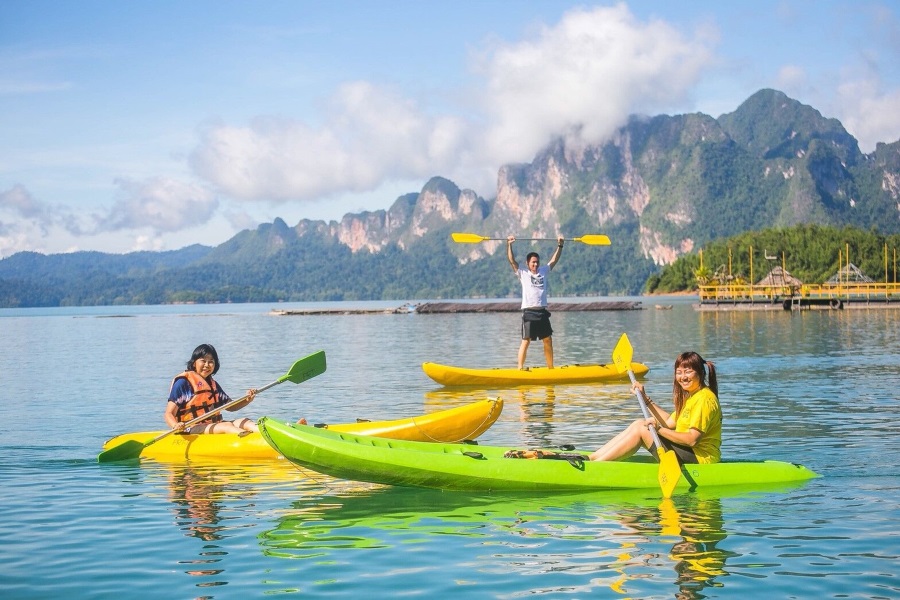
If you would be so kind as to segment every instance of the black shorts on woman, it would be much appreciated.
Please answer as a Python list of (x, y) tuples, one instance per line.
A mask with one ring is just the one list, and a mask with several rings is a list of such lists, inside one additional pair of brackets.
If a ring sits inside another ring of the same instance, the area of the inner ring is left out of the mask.
[[(664, 448), (664, 449), (673, 451), (676, 455), (680, 463), (685, 464), (696, 464), (699, 462), (692, 448), (689, 446), (678, 444), (660, 436), (660, 442)], [(649, 450), (653, 456), (658, 456), (658, 451), (655, 443), (651, 443)]]
[(546, 308), (538, 307), (523, 308), (522, 323), (522, 339), (537, 340), (544, 339), (551, 336), (553, 333), (549, 318), (551, 314)]

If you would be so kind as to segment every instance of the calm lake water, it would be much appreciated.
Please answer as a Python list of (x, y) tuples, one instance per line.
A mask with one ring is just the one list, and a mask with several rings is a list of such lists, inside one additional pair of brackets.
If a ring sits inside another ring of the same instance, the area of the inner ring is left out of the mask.
[[(669, 506), (657, 494), (511, 495), (445, 493), (338, 481), (279, 462), (252, 465), (136, 464), (97, 464), (103, 441), (119, 433), (163, 428), (162, 414), (171, 377), (182, 370), (194, 346), (205, 341), (216, 345), (223, 364), (217, 378), (234, 397), (281, 377), (297, 358), (325, 349), (329, 369), (299, 386), (286, 383), (267, 391), (240, 414), (328, 422), (406, 417), (497, 395), (505, 400), (505, 411), (481, 443), (526, 446), (570, 444), (595, 449), (640, 413), (627, 384), (466, 390), (443, 389), (423, 375), (422, 361), (469, 366), (514, 366), (519, 333), (517, 314), (273, 316), (272, 309), (330, 306), (394, 308), (402, 303), (239, 305), (0, 310), (0, 390), (0, 481), (0, 588), (3, 598), (246, 598), (282, 595), (306, 597), (665, 598), (884, 598), (900, 598), (900, 401), (900, 331), (897, 310), (816, 311), (799, 313), (697, 313), (687, 299), (663, 299), (673, 310), (654, 310), (657, 299), (643, 299), (644, 311), (554, 313), (556, 364), (606, 362), (621, 333), (628, 332), (637, 360), (652, 367), (645, 384), (657, 402), (671, 391), (672, 363), (677, 352), (693, 348), (718, 365), (724, 414), (724, 457), (797, 461), (824, 475), (804, 485), (775, 489), (705, 491), (677, 495)], [(540, 347), (532, 346), (528, 363), (540, 364)]]

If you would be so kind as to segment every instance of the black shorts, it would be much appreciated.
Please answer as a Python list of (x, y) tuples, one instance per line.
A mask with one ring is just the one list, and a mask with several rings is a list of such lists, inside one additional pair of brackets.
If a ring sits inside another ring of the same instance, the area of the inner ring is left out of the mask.
[(552, 335), (552, 329), (549, 318), (551, 313), (545, 309), (529, 308), (523, 310), (522, 323), (522, 339), (537, 340), (546, 338)]
[[(659, 437), (660, 441), (665, 449), (674, 451), (680, 463), (685, 464), (697, 464), (698, 460), (692, 448), (688, 446), (677, 444), (660, 436)], [(650, 452), (656, 457), (658, 453), (655, 442), (651, 444)]]

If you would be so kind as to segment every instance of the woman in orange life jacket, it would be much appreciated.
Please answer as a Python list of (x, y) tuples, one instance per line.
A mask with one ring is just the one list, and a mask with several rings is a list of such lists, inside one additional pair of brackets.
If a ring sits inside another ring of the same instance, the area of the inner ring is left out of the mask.
[[(239, 418), (232, 421), (225, 421), (220, 411), (209, 418), (186, 429), (183, 424), (225, 404), (232, 400), (212, 377), (219, 369), (220, 365), (216, 349), (211, 344), (200, 344), (194, 351), (186, 366), (186, 371), (176, 376), (172, 383), (164, 415), (164, 419), (169, 427), (184, 433), (196, 434), (205, 433), (237, 433), (258, 431), (256, 423), (248, 418)], [(255, 398), (256, 390), (250, 389), (246, 400), (226, 410), (235, 411), (245, 407)]]

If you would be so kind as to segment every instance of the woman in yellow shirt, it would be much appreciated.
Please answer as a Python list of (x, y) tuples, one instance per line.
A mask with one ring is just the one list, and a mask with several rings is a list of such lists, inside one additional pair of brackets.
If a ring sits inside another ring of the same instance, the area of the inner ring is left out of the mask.
[[(591, 460), (608, 461), (631, 456), (641, 447), (648, 448), (655, 457), (657, 453), (649, 427), (656, 427), (661, 443), (676, 453), (681, 463), (715, 463), (720, 461), (722, 414), (718, 399), (718, 390), (716, 372), (713, 363), (705, 361), (698, 353), (690, 351), (680, 354), (675, 361), (673, 391), (674, 410), (670, 413), (662, 409), (646, 396), (651, 417), (647, 419), (638, 419), (590, 456)], [(636, 382), (633, 390), (644, 393), (643, 385)]]

